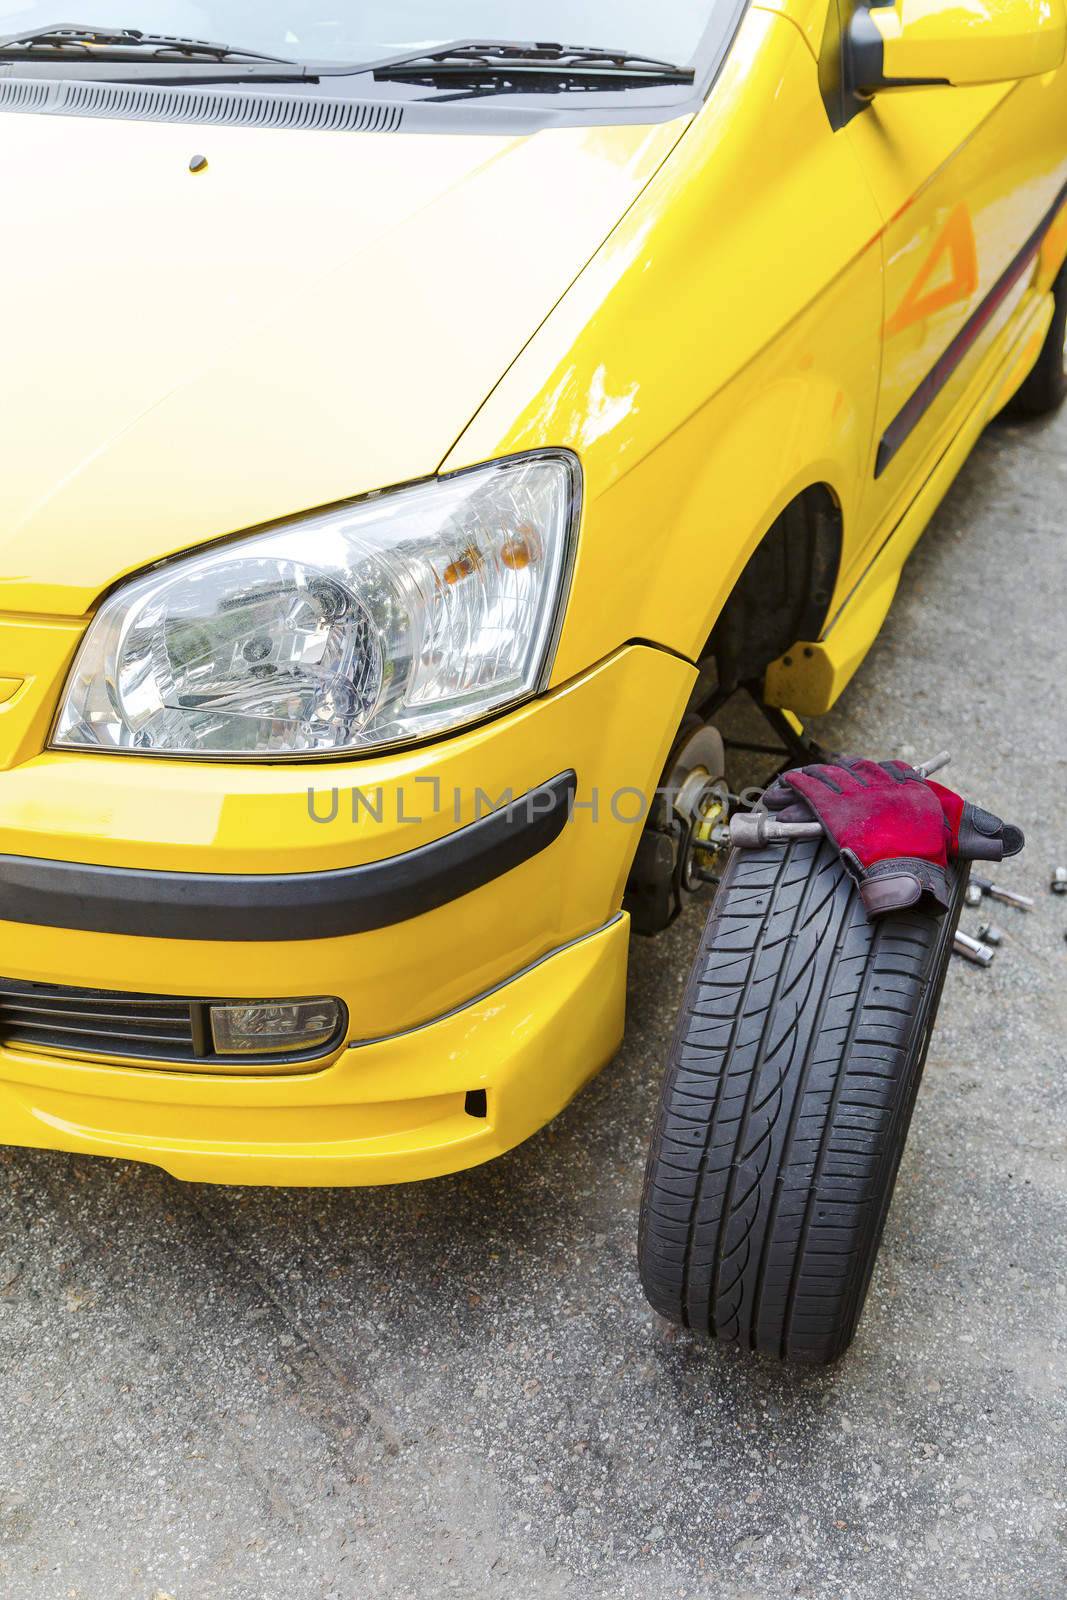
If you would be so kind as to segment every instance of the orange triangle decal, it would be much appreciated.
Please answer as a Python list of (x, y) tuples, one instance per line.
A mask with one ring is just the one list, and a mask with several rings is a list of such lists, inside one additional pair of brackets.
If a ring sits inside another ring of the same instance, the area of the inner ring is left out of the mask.
[[(964, 202), (954, 209), (936, 240), (923, 266), (907, 291), (898, 309), (885, 325), (885, 334), (890, 336), (898, 333), (949, 305), (968, 299), (979, 286), (977, 247), (969, 209)], [(948, 281), (928, 290), (927, 286), (946, 255), (951, 257), (951, 275)]]

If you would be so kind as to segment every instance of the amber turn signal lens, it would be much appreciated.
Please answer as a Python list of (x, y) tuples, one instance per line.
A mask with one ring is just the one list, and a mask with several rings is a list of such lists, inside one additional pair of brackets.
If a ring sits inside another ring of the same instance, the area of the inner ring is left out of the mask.
[(541, 552), (537, 532), (530, 525), (523, 525), (502, 546), (500, 556), (502, 563), (510, 569), (516, 571), (524, 570), (539, 558)]
[(470, 548), (457, 560), (446, 567), (443, 576), (446, 583), (452, 585), (460, 582), (474, 575), (482, 564), (482, 557), (476, 549)]

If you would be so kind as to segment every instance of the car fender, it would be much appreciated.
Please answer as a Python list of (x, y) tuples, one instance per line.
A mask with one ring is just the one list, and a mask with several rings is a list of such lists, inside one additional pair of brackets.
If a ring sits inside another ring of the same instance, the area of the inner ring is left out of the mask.
[(841, 506), (847, 540), (859, 536), (864, 488), (870, 473), (883, 309), (879, 219), (848, 144), (833, 137), (819, 94), (816, 67), (801, 32), (779, 15), (751, 10), (708, 103), (628, 214), (520, 355), (442, 465), (447, 471), (516, 450), (564, 444), (578, 453), (585, 472), (585, 501), (578, 556), (552, 682), (564, 682), (631, 638), (646, 639), (695, 660), (748, 557), (782, 507), (810, 483), (827, 482)]

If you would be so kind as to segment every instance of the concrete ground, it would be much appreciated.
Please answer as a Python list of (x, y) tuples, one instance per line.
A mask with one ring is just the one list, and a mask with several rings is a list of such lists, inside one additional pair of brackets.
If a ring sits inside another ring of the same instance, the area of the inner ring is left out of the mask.
[(634, 1238), (645, 1145), (673, 1015), (705, 913), (697, 906), (663, 939), (635, 947), (628, 1034), (621, 1055), (555, 1125), (505, 1160), (459, 1178), (380, 1192), (255, 1192), (183, 1186), (148, 1168), (10, 1150), (0, 1156), (0, 1596), (12, 1600), (310, 1600), (461, 1596), (754, 1600), (1057, 1600), (1067, 1592), (1064, 1070), (1067, 1047), (1067, 904), (1046, 892), (1050, 865), (1067, 859), (1065, 532), (1067, 521), (1067, 414), (1053, 424), (990, 431), (912, 561), (881, 641), (820, 735), (837, 747), (921, 755), (951, 743), (955, 784), (1025, 825), (1030, 849), (1001, 876), (1037, 896), (1036, 913), (996, 912), (1009, 937), (989, 973), (954, 962), (873, 1289), (854, 1350), (831, 1372), (796, 1372), (720, 1353), (666, 1327), (646, 1308), (635, 1276)]

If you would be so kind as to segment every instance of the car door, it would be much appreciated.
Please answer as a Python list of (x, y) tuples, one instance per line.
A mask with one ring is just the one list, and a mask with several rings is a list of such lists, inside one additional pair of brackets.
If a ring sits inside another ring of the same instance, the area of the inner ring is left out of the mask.
[(1006, 325), (1019, 317), (1032, 279), (1034, 233), (1054, 216), (1067, 172), (1067, 95), (1063, 70), (1038, 78), (979, 87), (930, 86), (879, 93), (840, 130), (851, 141), (883, 219), (884, 302), (883, 357), (866, 521), (873, 541), (882, 538), (902, 512), (984, 390), (997, 340), (1004, 346)]

